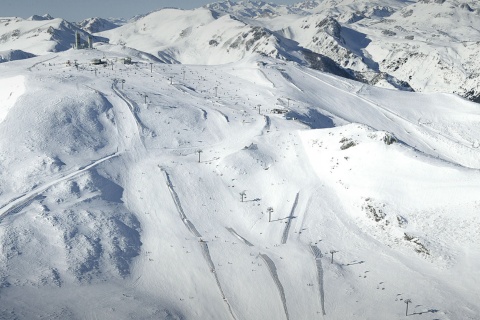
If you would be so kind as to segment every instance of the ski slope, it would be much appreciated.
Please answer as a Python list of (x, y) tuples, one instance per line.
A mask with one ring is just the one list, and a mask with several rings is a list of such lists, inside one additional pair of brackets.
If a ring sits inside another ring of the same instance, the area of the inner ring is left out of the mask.
[[(480, 162), (479, 158), (480, 112), (478, 105), (451, 94), (415, 93), (382, 89), (309, 69), (298, 64), (255, 55), (224, 65), (195, 65), (163, 64), (145, 55), (135, 58), (132, 66), (119, 63), (126, 53), (118, 46), (103, 44), (92, 50), (71, 50), (1, 65), (0, 85), (0, 188), (0, 318), (11, 319), (132, 319), (404, 319), (406, 299), (412, 299), (408, 314), (418, 319), (478, 319), (480, 310), (478, 231), (479, 221)], [(108, 60), (106, 67), (89, 64), (95, 58)], [(267, 209), (273, 208), (270, 223)]]

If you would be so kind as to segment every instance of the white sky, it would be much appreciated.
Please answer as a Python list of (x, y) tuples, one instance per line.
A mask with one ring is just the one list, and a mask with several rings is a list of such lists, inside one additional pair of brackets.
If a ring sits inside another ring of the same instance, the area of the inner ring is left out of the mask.
[[(143, 14), (165, 7), (173, 7), (187, 9), (197, 8), (208, 3), (217, 2), (213, 0), (112, 0), (1, 0), (0, 12), (0, 16), (17, 16), (25, 18), (29, 17), (35, 14), (41, 15), (48, 13), (54, 17), (59, 17), (73, 22), (92, 17), (101, 17), (105, 18), (112, 17), (117, 17), (130, 18), (138, 14)], [(267, 2), (282, 4), (290, 4), (300, 2), (299, 0), (271, 0)]]

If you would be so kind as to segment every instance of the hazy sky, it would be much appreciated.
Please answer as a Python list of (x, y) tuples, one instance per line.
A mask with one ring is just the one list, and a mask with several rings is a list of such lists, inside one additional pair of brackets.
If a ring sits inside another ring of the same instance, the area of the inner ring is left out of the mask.
[[(214, 0), (118, 0), (79, 0), (75, 1), (71, 0), (0, 0), (0, 17), (15, 16), (27, 18), (35, 14), (42, 15), (48, 12), (51, 16), (63, 18), (69, 21), (79, 21), (91, 17), (119, 17), (130, 18), (135, 15), (147, 13), (151, 11), (165, 7), (173, 7), (185, 9), (189, 9), (196, 8), (208, 3), (217, 2)], [(281, 4), (290, 4), (302, 1), (300, 0), (270, 0), (264, 2), (271, 2)]]

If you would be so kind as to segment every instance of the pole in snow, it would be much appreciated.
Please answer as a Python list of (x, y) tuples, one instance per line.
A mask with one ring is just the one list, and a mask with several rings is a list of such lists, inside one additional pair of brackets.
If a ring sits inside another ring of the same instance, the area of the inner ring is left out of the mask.
[(267, 211), (269, 215), (269, 222), (271, 222), (271, 215), (273, 211), (273, 208), (272, 207), (268, 207), (267, 210)]
[(150, 62), (151, 70), (151, 74), (153, 71), (153, 64), (154, 63)]
[(334, 253), (338, 252), (339, 251), (331, 250), (330, 249), (331, 257), (331, 262), (333, 265), (333, 259)]
[(121, 80), (122, 86), (122, 90), (124, 87), (125, 80), (123, 79)]
[(246, 191), (245, 190), (241, 192), (240, 191), (241, 201), (242, 202), (243, 202), (245, 197), (246, 197)]
[(410, 302), (411, 304), (411, 299), (407, 299), (404, 301), (406, 304), (406, 314), (404, 315), (408, 316), (408, 307)]
[(200, 164), (201, 158), (201, 153), (204, 152), (200, 149), (195, 152), (198, 153), (198, 161)]
[(147, 97), (148, 97), (146, 93), (145, 95), (145, 104), (147, 104)]

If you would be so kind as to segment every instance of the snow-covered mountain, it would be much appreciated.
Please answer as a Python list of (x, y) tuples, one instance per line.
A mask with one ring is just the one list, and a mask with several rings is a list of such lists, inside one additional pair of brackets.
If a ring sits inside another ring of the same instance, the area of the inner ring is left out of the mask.
[[(480, 25), (480, 7), (476, 1), (447, 0), (443, 1), (385, 0), (368, 1), (364, 0), (331, 0), (327, 1), (306, 1), (291, 5), (281, 5), (257, 1), (226, 1), (213, 3), (194, 10), (164, 9), (137, 16), (127, 21), (112, 21), (100, 18), (86, 19), (78, 24), (86, 33), (96, 33), (99, 37), (96, 41), (120, 44), (151, 54), (168, 63), (202, 64), (218, 64), (234, 62), (253, 54), (261, 54), (289, 61), (294, 61), (315, 68), (382, 87), (428, 92), (444, 92), (455, 93), (475, 101), (479, 99), (480, 93), (477, 57), (479, 53), (480, 32), (473, 26)], [(5, 25), (0, 24), (0, 51), (19, 50), (36, 55), (47, 52), (67, 50), (73, 43), (74, 26), (65, 21), (46, 15), (29, 17), (30, 24), (18, 18), (5, 19)], [(31, 43), (36, 43), (32, 38), (43, 43), (43, 49), (32, 52), (19, 38), (20, 34)]]
[(78, 27), (89, 33), (96, 33), (116, 28), (126, 23), (125, 21), (113, 22), (110, 20), (97, 17), (93, 18), (86, 19), (78, 23), (77, 24)]
[(48, 15), (43, 16), (33, 16), (28, 19), (24, 19), (16, 17), (12, 17), (0, 18), (0, 51), (20, 50), (32, 55), (42, 55), (54, 52), (59, 52), (71, 49), (75, 41), (75, 32), (79, 32), (84, 39), (87, 39), (89, 34), (67, 21), (60, 18), (53, 18)]
[(355, 76), (330, 59), (300, 47), (294, 42), (286, 38), (278, 36), (267, 29), (259, 26), (253, 26), (239, 20), (231, 15), (220, 16), (208, 9), (200, 8), (200, 9), (188, 11), (176, 9), (164, 9), (152, 13), (131, 23), (110, 31), (100, 33), (101, 36), (110, 39), (110, 43), (136, 48), (156, 56), (169, 63), (198, 64), (222, 64), (234, 62), (249, 56), (260, 54), (284, 60), (304, 63), (321, 70), (351, 78)]
[(367, 81), (374, 83), (379, 79), (392, 79), (394, 84), (409, 84), (415, 91), (430, 92), (454, 92), (473, 100), (480, 96), (478, 65), (475, 58), (478, 54), (480, 33), (474, 26), (480, 25), (480, 8), (477, 1), (459, 1), (455, 0), (437, 1), (415, 1), (395, 0), (383, 1), (334, 0), (330, 1), (307, 1), (291, 6), (279, 6), (266, 4), (262, 2), (222, 2), (207, 6), (219, 14), (231, 14), (252, 24), (261, 26), (297, 42), (300, 46), (329, 57), (342, 66), (361, 72)]
[(273, 3), (268, 3), (261, 1), (241, 1), (235, 2), (227, 0), (208, 4), (204, 7), (221, 14), (229, 14), (243, 18), (259, 18), (263, 17), (272, 18), (287, 14), (306, 14), (303, 10), (299, 10), (294, 6), (280, 5)]
[[(164, 9), (136, 18), (122, 26), (94, 35), (109, 40), (94, 44), (94, 49), (76, 50), (67, 47), (78, 28), (61, 19), (48, 17), (2, 18), (1, 28), (0, 63), (0, 319), (293, 319), (409, 319), (479, 319), (480, 242), (480, 108), (477, 104), (450, 92), (463, 85), (452, 80), (450, 88), (439, 81), (447, 73), (436, 65), (429, 65), (430, 81), (423, 84), (423, 92), (398, 90), (421, 84), (420, 72), (428, 59), (418, 55), (413, 79), (402, 80), (412, 58), (390, 69), (388, 49), (404, 55), (415, 42), (424, 51), (437, 46), (443, 60), (457, 54), (454, 66), (473, 67), (476, 61), (455, 45), (438, 47), (446, 35), (420, 40), (432, 26), (413, 18), (422, 10), (465, 10), (459, 21), (476, 12), (475, 3), (448, 9), (448, 1), (310, 1), (290, 6), (245, 2), (224, 2), (193, 10)], [(419, 27), (418, 35), (396, 47), (404, 34), (387, 21), (411, 21), (401, 27), (415, 33), (414, 21)], [(475, 31), (462, 28), (463, 19), (449, 29), (452, 35), (465, 32), (474, 39)], [(478, 85), (473, 76), (462, 84)]]

